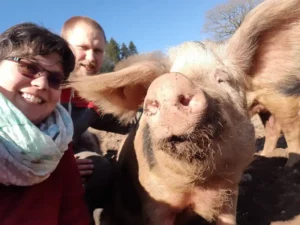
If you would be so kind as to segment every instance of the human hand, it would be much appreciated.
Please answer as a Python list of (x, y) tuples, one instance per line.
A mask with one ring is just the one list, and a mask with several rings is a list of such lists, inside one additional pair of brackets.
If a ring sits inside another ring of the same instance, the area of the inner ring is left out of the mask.
[(92, 174), (93, 172), (94, 164), (93, 166), (93, 161), (89, 159), (82, 159), (76, 158), (76, 161), (78, 169), (80, 173), (82, 183), (84, 183), (87, 177), (88, 176)]

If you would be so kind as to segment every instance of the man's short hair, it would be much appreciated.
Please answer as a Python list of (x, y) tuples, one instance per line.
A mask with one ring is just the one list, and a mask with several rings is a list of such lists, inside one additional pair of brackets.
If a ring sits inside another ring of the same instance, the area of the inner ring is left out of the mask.
[(67, 42), (60, 36), (50, 31), (44, 27), (38, 25), (33, 23), (26, 22), (15, 25), (9, 28), (0, 35), (0, 61), (4, 60), (7, 57), (23, 57), (30, 58), (34, 57), (38, 55), (47, 55), (52, 53), (56, 53), (60, 56), (65, 78), (67, 78), (74, 68), (75, 64), (75, 57), (72, 52)]
[(88, 17), (84, 16), (74, 16), (70, 18), (64, 23), (64, 24), (61, 31), (61, 36), (66, 39), (67, 39), (68, 35), (70, 30), (74, 29), (74, 28), (77, 24), (82, 23), (87, 25), (94, 29), (98, 30), (99, 31), (103, 34), (104, 40), (106, 43), (106, 38), (105, 33), (102, 27), (99, 23), (92, 19)]

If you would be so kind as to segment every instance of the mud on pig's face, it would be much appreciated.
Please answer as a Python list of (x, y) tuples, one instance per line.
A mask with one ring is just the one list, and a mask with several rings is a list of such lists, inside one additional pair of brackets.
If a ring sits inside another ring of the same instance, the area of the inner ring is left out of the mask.
[(243, 88), (243, 75), (232, 69), (222, 59), (223, 50), (221, 46), (206, 45), (193, 42), (195, 43), (186, 43), (170, 51), (170, 56), (172, 63), (171, 72), (163, 75), (154, 80), (150, 86), (144, 101), (144, 113), (142, 118), (144, 143), (146, 142), (148, 147), (155, 149), (164, 151), (179, 159), (187, 160), (191, 162), (202, 160), (212, 159), (220, 155), (224, 155), (224, 151), (232, 151), (229, 149), (242, 147), (243, 143), (247, 137), (246, 133), (250, 135), (253, 134), (253, 128), (249, 122), (245, 108), (245, 100)]

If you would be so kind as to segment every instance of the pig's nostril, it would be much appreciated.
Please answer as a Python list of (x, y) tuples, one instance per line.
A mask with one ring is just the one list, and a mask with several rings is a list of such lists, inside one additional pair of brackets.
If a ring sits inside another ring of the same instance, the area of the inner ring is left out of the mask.
[(159, 106), (160, 106), (158, 101), (154, 100), (147, 100), (145, 104), (144, 111), (145, 114), (149, 116), (154, 115), (157, 113)]
[(192, 98), (190, 97), (185, 97), (184, 95), (180, 95), (178, 98), (179, 103), (185, 106), (188, 106)]

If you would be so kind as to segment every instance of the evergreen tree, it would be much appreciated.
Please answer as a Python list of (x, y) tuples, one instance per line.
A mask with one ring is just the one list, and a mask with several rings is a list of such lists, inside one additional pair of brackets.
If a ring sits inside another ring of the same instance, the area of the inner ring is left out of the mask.
[(114, 66), (115, 66), (113, 62), (111, 62), (113, 61), (109, 59), (106, 52), (105, 52), (103, 60), (103, 63), (101, 69), (101, 73), (113, 72), (112, 71), (114, 70)]
[(120, 61), (120, 49), (119, 45), (116, 40), (115, 41), (112, 37), (106, 46), (105, 51), (108, 58), (110, 60), (115, 64)]
[(120, 58), (123, 59), (127, 58), (130, 54), (128, 53), (130, 53), (128, 48), (127, 47), (124, 43), (122, 43), (120, 51)]
[(136, 47), (132, 41), (131, 40), (128, 47), (129, 49), (129, 55), (133, 55), (138, 53), (137, 49), (136, 48)]

